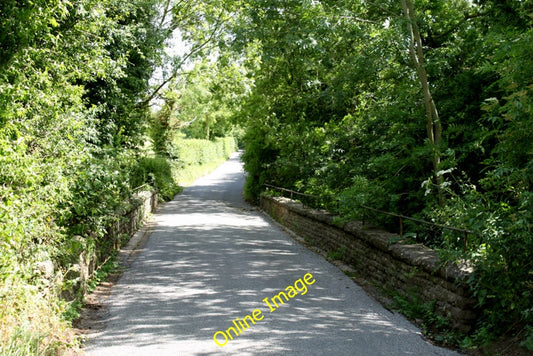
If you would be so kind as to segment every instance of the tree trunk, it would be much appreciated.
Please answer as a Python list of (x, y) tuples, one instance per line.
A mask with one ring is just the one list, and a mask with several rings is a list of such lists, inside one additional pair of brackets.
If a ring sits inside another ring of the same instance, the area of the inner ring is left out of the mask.
[(205, 123), (206, 131), (206, 139), (209, 140), (210, 136), (209, 118), (209, 114), (206, 114), (206, 119)]
[(409, 50), (414, 64), (422, 87), (424, 98), (424, 102), (427, 120), (426, 125), (428, 139), (432, 147), (432, 158), (434, 174), (436, 179), (440, 206), (444, 205), (444, 197), (441, 186), (443, 179), (438, 173), (440, 166), (440, 147), (442, 139), (442, 126), (437, 108), (432, 96), (425, 67), (425, 62), (421, 36), (416, 21), (415, 11), (413, 7), (412, 0), (401, 0), (405, 18), (407, 21), (410, 38)]

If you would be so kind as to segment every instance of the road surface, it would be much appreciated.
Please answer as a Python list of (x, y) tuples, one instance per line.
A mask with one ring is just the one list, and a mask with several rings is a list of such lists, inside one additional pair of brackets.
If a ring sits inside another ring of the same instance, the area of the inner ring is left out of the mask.
[(236, 155), (208, 176), (200, 179), (157, 212), (151, 236), (114, 288), (107, 302), (108, 312), (104, 329), (90, 336), (84, 352), (89, 355), (256, 355), (459, 355), (455, 352), (433, 346), (422, 338), (420, 331), (403, 317), (384, 308), (334, 266), (296, 242), (267, 217), (244, 202), (241, 196), (244, 178), (240, 156)]

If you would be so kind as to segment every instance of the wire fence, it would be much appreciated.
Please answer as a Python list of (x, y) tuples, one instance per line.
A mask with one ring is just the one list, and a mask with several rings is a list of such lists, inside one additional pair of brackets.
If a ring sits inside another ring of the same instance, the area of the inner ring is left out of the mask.
[[(439, 224), (408, 216), (391, 212), (381, 210), (365, 205), (358, 206), (363, 210), (362, 223), (364, 226), (368, 221), (370, 212), (392, 217), (398, 220), (399, 235), (402, 240), (405, 234), (405, 221), (410, 221), (427, 226), (433, 231), (438, 230), (447, 230), (461, 233), (463, 249), (466, 250), (468, 246), (468, 234), (475, 234), (473, 231), (466, 229), (459, 228), (447, 225)], [(281, 192), (283, 197), (286, 192), (292, 200), (296, 196), (300, 197), (305, 199), (299, 199), (303, 204), (312, 207), (310, 203), (308, 205), (309, 199), (314, 200), (316, 205), (320, 204), (322, 199), (320, 196), (303, 193), (289, 189), (268, 184), (264, 184), (264, 186), (270, 189), (276, 190)], [(336, 198), (336, 214), (340, 215), (340, 200)], [(416, 238), (418, 241), (420, 229), (417, 229), (416, 234)]]

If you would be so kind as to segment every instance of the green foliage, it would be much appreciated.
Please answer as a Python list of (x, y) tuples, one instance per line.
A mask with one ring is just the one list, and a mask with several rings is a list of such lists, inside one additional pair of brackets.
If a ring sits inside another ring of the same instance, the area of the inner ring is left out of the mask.
[(328, 259), (333, 260), (343, 260), (347, 257), (347, 253), (346, 248), (343, 247), (333, 251), (328, 252), (327, 257)]
[[(440, 116), (443, 141), (435, 146), (428, 139), (424, 103), (417, 72), (409, 53), (410, 35), (400, 2), (310, 2), (253, 0), (237, 11), (229, 1), (227, 11), (233, 15), (226, 23), (226, 34), (219, 41), (245, 59), (241, 60), (253, 82), (240, 108), (240, 120), (246, 128), (244, 162), (248, 175), (244, 194), (251, 200), (257, 199), (266, 183), (321, 196), (319, 205), (336, 212), (336, 199), (340, 200), (340, 212), (348, 218), (361, 218), (364, 205), (470, 230), (465, 252), (463, 235), (443, 230), (420, 235), (424, 242), (439, 249), (443, 257), (468, 259), (477, 270), (469, 284), (484, 312), (478, 326), (480, 335), (500, 335), (525, 325), (531, 325), (531, 283), (533, 156), (532, 94), (533, 84), (531, 1), (416, 1), (414, 5), (430, 89)], [(376, 217), (375, 222), (396, 230), (396, 222)], [(217, 24), (211, 18), (209, 30)]]
[(117, 272), (118, 268), (119, 268), (119, 264), (117, 260), (117, 252), (113, 251), (105, 263), (98, 267), (95, 272), (93, 278), (89, 281), (89, 285), (88, 287), (89, 291), (95, 290), (99, 283), (105, 281), (109, 274)]
[(159, 172), (161, 178), (155, 177), (156, 184), (162, 192), (166, 190), (162, 186), (166, 186), (168, 192), (166, 195), (167, 200), (177, 193), (175, 189), (182, 189), (177, 185), (184, 186), (191, 184), (195, 180), (211, 171), (221, 163), (228, 159), (237, 149), (237, 140), (233, 137), (223, 137), (212, 140), (191, 139), (185, 138), (183, 134), (176, 131), (172, 142), (166, 142), (168, 157), (156, 157), (159, 164), (159, 168), (155, 168), (150, 171), (146, 170), (148, 177), (145, 176), (145, 180), (150, 179), (151, 172)]
[(109, 243), (106, 239), (108, 227), (117, 220), (117, 214), (130, 194), (130, 173), (136, 162), (136, 145), (142, 141), (149, 108), (141, 102), (149, 88), (148, 81), (162, 54), (164, 38), (169, 34), (165, 28), (157, 26), (160, 0), (106, 1), (81, 0), (74, 3), (61, 0), (24, 2), (7, 0), (0, 4), (0, 191), (0, 295), (2, 310), (0, 321), (0, 354), (38, 354), (57, 353), (71, 342), (67, 330), (68, 323), (62, 318), (65, 306), (59, 297), (81, 287), (76, 270), (80, 252), (105, 256)]
[(169, 200), (173, 199), (175, 195), (181, 191), (181, 189), (173, 178), (172, 169), (171, 165), (169, 162), (168, 158), (156, 156), (157, 157), (144, 157), (140, 159), (137, 165), (132, 172), (132, 182), (137, 187), (147, 183), (151, 184), (159, 191), (160, 197), (164, 200)]
[(152, 116), (150, 124), (149, 132), (153, 149), (156, 154), (161, 155), (168, 155), (167, 148), (167, 144), (171, 137), (171, 131), (165, 112), (167, 109), (166, 107), (157, 114)]
[(277, 153), (275, 144), (269, 136), (270, 131), (258, 120), (255, 125), (250, 127), (243, 139), (245, 143), (246, 149), (242, 157), (245, 169), (248, 173), (244, 190), (244, 197), (249, 200), (255, 200), (259, 195), (262, 190), (265, 183), (274, 182), (271, 178), (275, 173), (268, 169), (271, 163), (275, 160)]
[(168, 149), (171, 158), (179, 162), (184, 167), (195, 165), (203, 165), (218, 159), (225, 159), (229, 158), (230, 154), (236, 151), (237, 147), (236, 140), (232, 137), (218, 138), (213, 141), (196, 139), (187, 139), (178, 134), (174, 138)]
[(45, 338), (41, 335), (37, 335), (34, 333), (28, 332), (27, 329), (20, 328), (15, 330), (12, 336), (12, 339), (0, 347), (0, 354), (7, 356), (30, 355), (52, 355), (57, 353), (57, 348), (52, 345), (42, 346)]
[(525, 330), (526, 330), (526, 336), (524, 337), (524, 341), (522, 342), (520, 346), (530, 351), (533, 351), (533, 327), (528, 326)]
[[(494, 30), (488, 33), (486, 45), (493, 51), (492, 63), (484, 63), (480, 70), (486, 78), (491, 78), (490, 91), (485, 90), (487, 95), (478, 107), (480, 117), (477, 122), (481, 129), (471, 135), (475, 143), (467, 140), (458, 150), (468, 151), (469, 158), (463, 162), (458, 159), (463, 174), (450, 174), (448, 193), (450, 198), (446, 207), (433, 209), (429, 215), (438, 221), (473, 230), (475, 234), (469, 235), (467, 257), (475, 266), (475, 274), (469, 282), (483, 312), (477, 331), (474, 336), (478, 343), (486, 343), (498, 335), (512, 334), (519, 326), (532, 325), (532, 299), (533, 287), (531, 281), (533, 241), (531, 230), (533, 216), (532, 193), (533, 172), (531, 168), (533, 150), (531, 145), (533, 134), (531, 122), (531, 87), (533, 78), (531, 56), (531, 20), (527, 30), (511, 27), (511, 23), (520, 19), (521, 15), (517, 11), (515, 19), (504, 26), (498, 22), (493, 24)], [(457, 249), (462, 245), (458, 235), (445, 234), (444, 239), (445, 248)], [(493, 11), (498, 7), (490, 1), (487, 5), (487, 11)], [(472, 164), (472, 157), (483, 165), (477, 166)], [(473, 172), (474, 166), (479, 171)]]
[(75, 179), (70, 190), (70, 195), (69, 214), (63, 214), (62, 219), (63, 226), (68, 227), (69, 235), (79, 235), (86, 236), (90, 233), (98, 237), (103, 237), (107, 229), (115, 219), (115, 214), (128, 196), (130, 191), (129, 174), (132, 164), (132, 157), (126, 152), (102, 150), (98, 155), (90, 157), (86, 160), (78, 162), (81, 167), (73, 174)]
[(206, 60), (198, 61), (191, 72), (184, 76), (179, 76), (173, 79), (162, 93), (161, 98), (164, 102), (160, 110), (153, 116), (151, 128), (151, 137), (155, 151), (161, 154), (168, 154), (165, 142), (172, 141), (173, 132), (178, 130), (188, 138), (212, 140), (224, 137), (235, 136), (238, 131), (235, 114), (239, 109), (240, 102), (250, 80), (244, 76), (244, 69), (234, 61), (220, 58), (216, 63)]
[(459, 346), (460, 338), (464, 335), (452, 330), (449, 320), (435, 314), (435, 302), (422, 303), (417, 296), (417, 293), (412, 293), (408, 295), (402, 295), (395, 291), (389, 291), (388, 293), (393, 299), (391, 307), (399, 311), (405, 315), (410, 319), (418, 322), (422, 328), (425, 336), (440, 343), (440, 344), (455, 347)]
[(472, 259), (476, 265), (474, 277), (469, 281), (478, 300), (478, 304), (483, 307), (483, 315), (479, 323), (484, 326), (479, 330), (487, 329), (493, 334), (498, 335), (507, 333), (518, 325), (533, 325), (533, 306), (532, 302), (533, 292), (532, 274), (533, 268), (533, 242), (531, 238), (531, 226), (529, 222), (533, 218), (531, 210), (523, 210), (519, 207), (515, 208), (505, 205), (489, 207), (493, 208), (488, 211), (486, 206), (478, 209), (484, 212), (488, 218), (483, 227), (481, 244), (475, 245), (477, 249), (473, 254)]
[(381, 186), (371, 183), (367, 178), (360, 176), (355, 176), (353, 179), (353, 185), (342, 192), (339, 196), (339, 200), (340, 214), (347, 220), (361, 220), (367, 212), (362, 206), (371, 206), (377, 209), (383, 209), (388, 199), (385, 191)]
[[(533, 201), (533, 127), (532, 123), (533, 73), (533, 36), (530, 1), (468, 1), (422, 0), (414, 2), (430, 87), (441, 118), (443, 142), (435, 146), (428, 139), (422, 91), (408, 50), (411, 36), (399, 2), (363, 2), (249, 0), (244, 7), (240, 1), (174, 2), (150, 0), (6, 1), (0, 3), (0, 277), (0, 298), (6, 307), (0, 320), (2, 353), (32, 352), (23, 343), (42, 351), (55, 348), (58, 334), (49, 328), (62, 329), (60, 291), (78, 286), (74, 269), (80, 252), (103, 253), (97, 250), (109, 245), (105, 233), (135, 186), (153, 182), (166, 199), (175, 195), (178, 180), (190, 172), (199, 172), (235, 150), (235, 127), (245, 127), (243, 158), (248, 175), (244, 193), (248, 200), (256, 200), (266, 182), (320, 196), (319, 206), (336, 212), (338, 198), (343, 216), (360, 217), (362, 204), (472, 230), (465, 252), (462, 237), (448, 232), (425, 240), (449, 258), (469, 259), (477, 271), (469, 282), (483, 313), (475, 336), (479, 341), (520, 328), (530, 332), (533, 314), (531, 280)], [(191, 53), (170, 57), (164, 54), (164, 42), (177, 27), (190, 43)], [(164, 81), (150, 94), (149, 78), (160, 65)], [(187, 60), (200, 58), (187, 74), (178, 72)], [(148, 133), (154, 153), (139, 153)], [(160, 99), (161, 111), (150, 113), (149, 99)], [(376, 221), (393, 229), (388, 220)], [(53, 272), (43, 272), (52, 262)]]

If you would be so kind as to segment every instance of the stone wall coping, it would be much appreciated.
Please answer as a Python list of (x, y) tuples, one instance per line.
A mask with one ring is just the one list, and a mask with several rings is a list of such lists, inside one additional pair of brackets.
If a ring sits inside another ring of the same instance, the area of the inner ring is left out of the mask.
[(339, 229), (359, 239), (364, 241), (378, 249), (414, 267), (418, 267), (432, 275), (437, 275), (453, 283), (464, 281), (473, 273), (473, 268), (464, 263), (460, 265), (452, 263), (445, 263), (440, 260), (437, 252), (432, 249), (421, 244), (408, 244), (397, 241), (398, 235), (380, 229), (369, 225), (364, 225), (359, 221), (352, 221), (345, 223), (343, 227), (334, 224), (334, 219), (335, 215), (324, 210), (320, 210), (306, 207), (301, 203), (291, 199), (283, 197), (273, 197), (264, 195), (260, 198), (271, 200), (283, 205), (295, 213), (308, 218), (321, 222), (334, 228)]
[(134, 196), (143, 200), (144, 201), (148, 200), (146, 199), (151, 199), (152, 197), (155, 193), (151, 191), (146, 190), (142, 190), (135, 193)]

